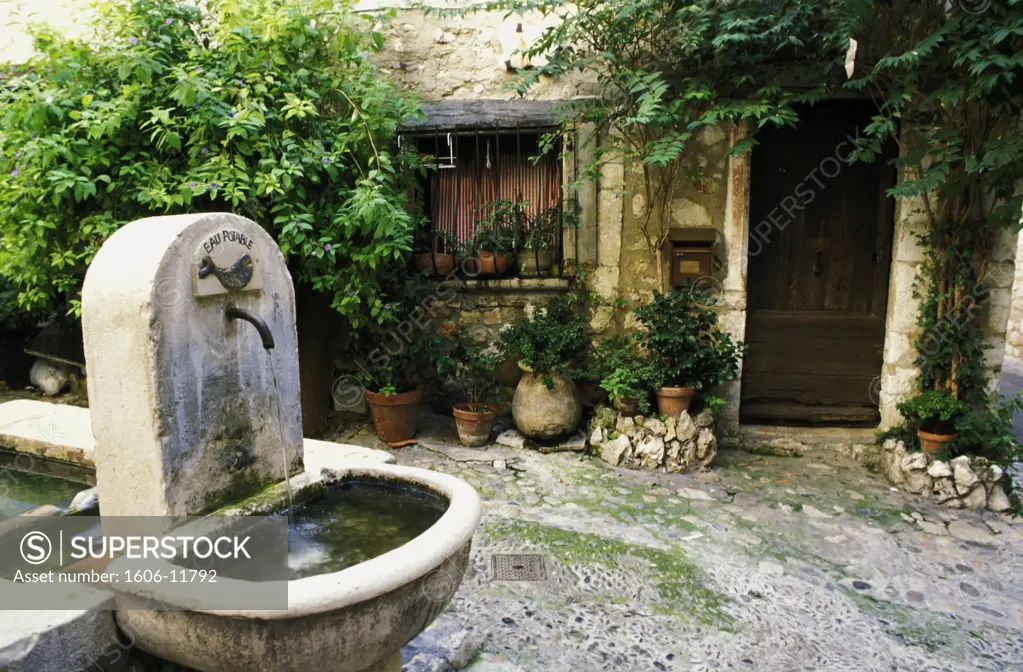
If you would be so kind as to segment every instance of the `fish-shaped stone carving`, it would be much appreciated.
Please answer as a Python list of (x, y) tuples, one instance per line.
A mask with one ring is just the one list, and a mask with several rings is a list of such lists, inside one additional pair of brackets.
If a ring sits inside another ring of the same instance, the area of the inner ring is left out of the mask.
[(226, 269), (216, 266), (209, 256), (203, 257), (199, 263), (198, 274), (199, 279), (203, 279), (212, 274), (216, 277), (224, 288), (230, 290), (243, 289), (252, 279), (254, 265), (251, 258), (247, 253), (243, 253), (236, 262)]

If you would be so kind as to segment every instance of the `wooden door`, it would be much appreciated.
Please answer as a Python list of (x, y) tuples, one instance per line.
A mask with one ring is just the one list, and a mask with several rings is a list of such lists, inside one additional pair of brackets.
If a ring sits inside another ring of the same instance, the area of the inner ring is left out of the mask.
[(829, 101), (800, 109), (797, 127), (765, 130), (756, 136), (759, 143), (752, 153), (749, 255), (747, 283), (748, 301), (746, 336), (748, 350), (744, 360), (741, 393), (741, 420), (753, 423), (876, 424), (879, 418), (874, 381), (881, 373), (894, 209), (884, 191), (895, 183), (891, 146), (872, 163), (846, 163), (858, 130), (868, 125), (875, 106), (866, 101)]

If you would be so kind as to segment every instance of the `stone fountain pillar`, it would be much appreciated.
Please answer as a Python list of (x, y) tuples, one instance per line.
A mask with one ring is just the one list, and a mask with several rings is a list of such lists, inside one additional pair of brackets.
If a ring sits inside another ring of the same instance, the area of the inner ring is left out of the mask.
[[(294, 291), (285, 260), (271, 236), (251, 220), (231, 214), (214, 213), (144, 218), (121, 228), (105, 242), (90, 266), (83, 287), (82, 316), (97, 477), (103, 515), (199, 515), (238, 500), (284, 478), (283, 440), (291, 473), (301, 471), (303, 450)], [(265, 319), (276, 344), (267, 352), (253, 324), (225, 318), (228, 305), (250, 310)]]

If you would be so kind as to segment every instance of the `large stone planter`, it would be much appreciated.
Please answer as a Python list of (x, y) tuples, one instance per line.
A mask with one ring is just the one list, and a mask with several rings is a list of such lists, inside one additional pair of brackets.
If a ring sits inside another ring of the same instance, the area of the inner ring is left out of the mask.
[(512, 415), (519, 432), (529, 438), (536, 440), (554, 440), (572, 433), (577, 429), (582, 418), (582, 405), (575, 383), (564, 376), (550, 374), (553, 384), (552, 388), (547, 387), (541, 377), (522, 366), (524, 373), (516, 388), (512, 406)]

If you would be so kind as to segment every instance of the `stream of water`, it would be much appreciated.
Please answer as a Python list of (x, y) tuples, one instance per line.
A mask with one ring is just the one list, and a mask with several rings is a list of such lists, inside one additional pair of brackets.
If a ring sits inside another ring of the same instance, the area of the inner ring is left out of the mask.
[(277, 411), (277, 424), (279, 432), (284, 469), (284, 477), (288, 501), (288, 515), (289, 525), (294, 522), (294, 508), (292, 492), (290, 482), (290, 467), (286, 444), (283, 430), (282, 409), (281, 409), (277, 378), (274, 364), (272, 354), (270, 350), (266, 350), (269, 362), (272, 378), (273, 387), (272, 389)]

